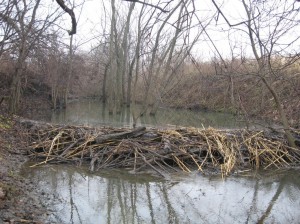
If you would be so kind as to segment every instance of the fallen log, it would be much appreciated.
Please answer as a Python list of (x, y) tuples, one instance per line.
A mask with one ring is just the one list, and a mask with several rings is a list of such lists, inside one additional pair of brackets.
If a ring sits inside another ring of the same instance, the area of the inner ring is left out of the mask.
[(146, 129), (145, 127), (139, 127), (131, 131), (127, 131), (119, 133), (115, 133), (111, 134), (101, 135), (95, 138), (96, 143), (99, 144), (119, 139), (134, 138), (135, 138), (144, 134)]

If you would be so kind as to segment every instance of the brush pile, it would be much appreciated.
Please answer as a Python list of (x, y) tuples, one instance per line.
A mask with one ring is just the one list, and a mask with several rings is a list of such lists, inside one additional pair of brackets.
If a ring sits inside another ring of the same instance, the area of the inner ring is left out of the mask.
[(133, 130), (125, 128), (96, 128), (77, 126), (55, 125), (24, 120), (20, 123), (26, 133), (28, 145), (27, 150), (31, 159), (38, 161), (34, 166), (50, 163), (70, 163), (79, 165), (87, 163), (92, 171), (107, 168), (130, 168), (134, 173), (146, 170), (150, 168), (163, 177), (167, 177), (170, 172), (179, 171), (189, 172), (198, 170), (204, 173), (214, 171), (220, 172), (225, 176), (235, 171), (240, 171), (253, 168), (276, 168), (300, 166), (300, 150), (288, 146), (283, 136), (273, 135), (263, 131), (231, 130), (217, 130), (210, 128), (206, 129), (184, 128), (163, 130), (141, 127)]

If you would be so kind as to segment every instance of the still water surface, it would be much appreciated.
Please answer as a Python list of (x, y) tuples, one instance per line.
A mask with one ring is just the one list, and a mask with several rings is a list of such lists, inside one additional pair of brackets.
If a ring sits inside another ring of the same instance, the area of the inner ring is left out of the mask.
[[(200, 127), (229, 128), (245, 127), (245, 122), (243, 122), (236, 116), (226, 113), (215, 112), (193, 111), (185, 109), (180, 109), (160, 108), (157, 112), (155, 116), (146, 115), (138, 118), (137, 122), (137, 126), (143, 125), (148, 126), (155, 126), (164, 127), (168, 125), (177, 126), (196, 127)], [(129, 107), (124, 107), (120, 114), (109, 115), (107, 107), (99, 101), (91, 100), (84, 100), (82, 101), (75, 101), (67, 105), (66, 109), (54, 112), (52, 116), (52, 122), (59, 123), (66, 123), (90, 125), (97, 126), (102, 125), (115, 126), (113, 127), (127, 126), (131, 127), (133, 123), (132, 113)]]
[(37, 183), (45, 192), (56, 194), (61, 201), (53, 203), (54, 212), (50, 219), (58, 223), (111, 223), (115, 224), (124, 223), (155, 223), (159, 224), (172, 223), (273, 223), (299, 223), (300, 217), (300, 176), (299, 171), (287, 171), (272, 175), (262, 174), (255, 177), (230, 177), (224, 180), (217, 176), (211, 177), (205, 177), (198, 173), (186, 174), (178, 174), (169, 181), (159, 179), (146, 175), (131, 175), (124, 171), (116, 170), (102, 171), (91, 174), (87, 170), (61, 165), (30, 169), (24, 175)]
[[(300, 176), (299, 171), (284, 171), (274, 174), (261, 173), (251, 177), (233, 176), (223, 180), (220, 176), (208, 177), (198, 173), (186, 174), (176, 174), (169, 180), (157, 179), (148, 175), (132, 175), (123, 170), (107, 170), (91, 174), (84, 168), (78, 168), (64, 165), (50, 166), (24, 169), (24, 175), (36, 183), (47, 192), (56, 195), (61, 200), (53, 201), (53, 214), (48, 218), (55, 223), (109, 223), (113, 224), (126, 223), (130, 224), (139, 223), (161, 224), (170, 223), (259, 223), (300, 223)], [(146, 125), (164, 127), (169, 125), (180, 126), (227, 128), (245, 127), (245, 123), (239, 122), (237, 118), (229, 114), (197, 112), (185, 110), (160, 109), (155, 117), (151, 116), (146, 116), (139, 118), (138, 125)], [(121, 114), (110, 115), (104, 105), (97, 101), (86, 100), (69, 104), (66, 110), (55, 112), (52, 117), (53, 122), (62, 123), (82, 124), (96, 126), (104, 125), (115, 126), (132, 126), (132, 118), (130, 109), (125, 108)]]

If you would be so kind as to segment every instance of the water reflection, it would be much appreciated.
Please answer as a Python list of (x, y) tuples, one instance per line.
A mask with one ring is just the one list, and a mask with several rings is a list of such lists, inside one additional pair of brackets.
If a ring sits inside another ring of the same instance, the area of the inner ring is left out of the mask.
[[(237, 117), (230, 114), (214, 112), (193, 111), (181, 109), (160, 108), (157, 112), (156, 116), (152, 116), (146, 115), (139, 118), (136, 125), (164, 126), (169, 125), (181, 126), (203, 127), (228, 128), (245, 127), (245, 123), (238, 121)], [(132, 126), (133, 120), (130, 108), (124, 107), (121, 113), (110, 115), (105, 105), (98, 101), (90, 100), (85, 100), (81, 101), (76, 101), (69, 104), (65, 110), (57, 111), (52, 114), (52, 122), (65, 123), (77, 123), (88, 125), (108, 125), (117, 127), (118, 126)]]
[(36, 182), (46, 191), (57, 194), (62, 201), (54, 205), (55, 214), (51, 217), (58, 223), (297, 223), (300, 218), (300, 198), (300, 172), (286, 172), (279, 175), (261, 178), (251, 178), (233, 177), (223, 180), (219, 177), (204, 177), (196, 173), (186, 176), (174, 176), (171, 181), (164, 181), (145, 175), (136, 176), (130, 175), (123, 171), (102, 171), (93, 175), (87, 171), (67, 166), (52, 166), (27, 170), (24, 175)]

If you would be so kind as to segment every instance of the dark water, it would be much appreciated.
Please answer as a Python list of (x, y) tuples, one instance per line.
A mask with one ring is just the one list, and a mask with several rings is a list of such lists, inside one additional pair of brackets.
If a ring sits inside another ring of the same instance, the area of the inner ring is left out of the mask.
[[(237, 117), (231, 114), (226, 113), (212, 112), (194, 111), (183, 109), (176, 109), (160, 108), (157, 112), (155, 116), (146, 115), (138, 118), (137, 125), (155, 126), (164, 127), (169, 125), (171, 126), (200, 127), (231, 128), (244, 127), (247, 125)], [(127, 126), (131, 127), (133, 123), (132, 112), (130, 108), (124, 107), (120, 114), (109, 115), (107, 107), (99, 101), (91, 100), (85, 100), (83, 101), (75, 101), (69, 104), (65, 110), (61, 110), (53, 113), (52, 118), (52, 122), (59, 123), (68, 123), (90, 125), (96, 126), (101, 125), (113, 126), (117, 127), (122, 126)], [(137, 105), (137, 111), (139, 108)]]
[(159, 179), (146, 175), (131, 175), (124, 171), (112, 170), (99, 172), (92, 174), (85, 170), (68, 166), (49, 166), (41, 168), (24, 169), (24, 175), (31, 179), (47, 192), (56, 194), (60, 200), (54, 203), (52, 208), (55, 212), (48, 218), (58, 223), (154, 223), (160, 224), (169, 223), (269, 223), (299, 223), (300, 217), (300, 176), (299, 171), (286, 171), (275, 174), (261, 174), (254, 177), (230, 177), (224, 180), (217, 176), (213, 177), (204, 177), (198, 173), (186, 174), (178, 174), (169, 181)]

